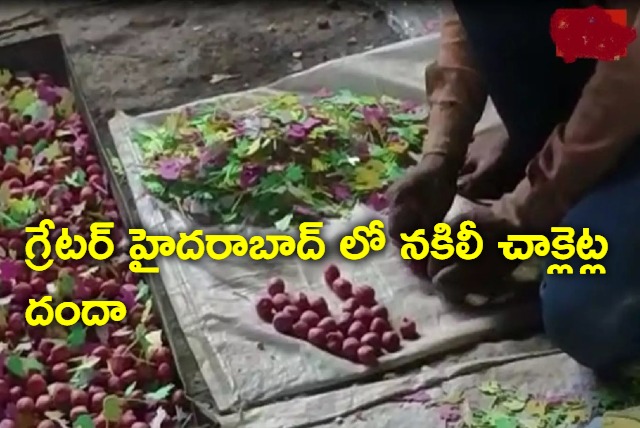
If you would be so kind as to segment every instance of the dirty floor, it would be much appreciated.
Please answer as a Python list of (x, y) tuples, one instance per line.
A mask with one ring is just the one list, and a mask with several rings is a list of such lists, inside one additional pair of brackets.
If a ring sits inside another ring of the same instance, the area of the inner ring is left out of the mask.
[[(57, 28), (64, 36), (70, 48), (72, 59), (83, 82), (90, 104), (102, 123), (117, 109), (135, 113), (162, 108), (221, 93), (241, 90), (267, 83), (292, 72), (299, 71), (324, 61), (386, 44), (400, 39), (387, 24), (385, 14), (377, 8), (364, 2), (317, 1), (303, 2), (256, 2), (244, 1), (207, 3), (194, 1), (168, 2), (160, 1), (130, 5), (105, 1), (85, 1), (22, 6), (12, 5), (0, 11), (0, 43), (6, 43)], [(19, 29), (14, 34), (7, 29)]]

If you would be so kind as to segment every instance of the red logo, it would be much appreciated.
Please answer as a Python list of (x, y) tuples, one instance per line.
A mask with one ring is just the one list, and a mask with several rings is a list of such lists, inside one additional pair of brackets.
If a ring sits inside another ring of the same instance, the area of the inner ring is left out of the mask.
[(580, 58), (589, 58), (604, 61), (614, 61), (626, 56), (628, 45), (635, 40), (637, 35), (635, 29), (627, 27), (627, 11), (623, 9), (605, 9), (595, 6), (582, 9), (558, 9), (551, 18), (550, 27), (551, 37), (556, 46), (556, 55), (564, 59), (565, 63), (571, 63)]

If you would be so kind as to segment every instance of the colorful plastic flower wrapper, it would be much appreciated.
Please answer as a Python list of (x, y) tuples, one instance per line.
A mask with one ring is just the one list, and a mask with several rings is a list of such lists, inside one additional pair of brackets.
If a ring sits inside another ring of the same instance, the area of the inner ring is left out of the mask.
[(448, 423), (452, 422), (456, 422), (460, 420), (462, 416), (459, 406), (447, 404), (440, 407), (439, 412), (440, 419)]
[(8, 259), (0, 261), (0, 280), (5, 281), (10, 281), (18, 277), (21, 272), (21, 267), (16, 261)]
[(309, 131), (318, 126), (324, 123), (323, 122), (323, 121), (317, 118), (313, 117), (308, 117), (302, 124), (303, 128), (308, 131)]
[(134, 294), (128, 289), (121, 289), (121, 290), (119, 294), (119, 300), (124, 304), (127, 309), (127, 311), (131, 311), (136, 306), (137, 302), (135, 294)]
[(388, 118), (388, 114), (384, 108), (380, 106), (368, 106), (364, 107), (362, 113), (366, 124), (371, 125), (379, 124), (382, 121)]
[(198, 164), (198, 168), (202, 173), (203, 168), (211, 166), (214, 167), (222, 167), (226, 162), (228, 155), (228, 150), (222, 146), (218, 146), (213, 148), (205, 147), (207, 148), (201, 148), (199, 152)]
[(157, 162), (157, 171), (160, 176), (164, 179), (170, 181), (178, 180), (180, 177), (183, 169), (189, 162), (188, 160), (179, 158), (166, 158), (168, 159), (163, 159)]
[(58, 93), (52, 86), (48, 85), (44, 82), (39, 82), (36, 86), (37, 97), (41, 100), (45, 102), (50, 106), (55, 106), (59, 102), (60, 98)]
[(86, 153), (89, 147), (88, 136), (77, 136), (73, 143), (73, 146), (75, 153), (79, 155), (83, 153)]
[(369, 196), (367, 201), (367, 205), (373, 209), (377, 211), (381, 211), (387, 208), (389, 204), (388, 198), (385, 193), (380, 191), (376, 191)]
[(300, 215), (311, 217), (318, 217), (318, 213), (312, 209), (311, 208), (299, 205), (294, 205), (293, 210), (296, 213)]
[(335, 200), (339, 202), (343, 202), (348, 200), (352, 198), (352, 193), (349, 187), (342, 183), (334, 183), (331, 189), (332, 194)]
[(297, 123), (294, 123), (290, 125), (289, 126), (286, 133), (287, 137), (288, 137), (292, 139), (301, 139), (305, 138), (308, 134), (308, 132), (306, 128), (301, 124)]
[(245, 189), (255, 186), (259, 182), (261, 177), (267, 171), (263, 166), (253, 163), (248, 163), (243, 165), (242, 170), (240, 174), (240, 186)]

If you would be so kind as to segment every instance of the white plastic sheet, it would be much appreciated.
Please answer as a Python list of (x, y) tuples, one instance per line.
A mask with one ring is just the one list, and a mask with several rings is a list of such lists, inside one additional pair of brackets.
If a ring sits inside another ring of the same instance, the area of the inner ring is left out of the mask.
[[(173, 259), (158, 259), (162, 278), (180, 323), (221, 414), (243, 426), (269, 427), (292, 426), (280, 419), (270, 422), (273, 412), (258, 411), (252, 421), (242, 416), (250, 414), (249, 410), (282, 399), (312, 393), (322, 388), (348, 384), (371, 373), (364, 368), (324, 353), (305, 343), (275, 333), (269, 325), (259, 322), (254, 312), (253, 301), (264, 288), (265, 281), (274, 274), (283, 277), (292, 289), (326, 297), (335, 309), (337, 302), (321, 282), (323, 263), (307, 263), (292, 259), (261, 263), (245, 258), (214, 262), (210, 260), (188, 263)], [(408, 343), (401, 352), (384, 358), (377, 372), (387, 371), (405, 364), (506, 333), (510, 330), (524, 327), (534, 319), (532, 306), (519, 306), (495, 312), (470, 315), (455, 313), (427, 291), (429, 287), (412, 276), (389, 244), (386, 253), (355, 263), (340, 262), (349, 277), (360, 283), (368, 283), (376, 289), (378, 299), (388, 307), (393, 317), (407, 316), (416, 320), (423, 337), (419, 341)], [(262, 97), (281, 91), (312, 93), (323, 87), (334, 90), (346, 88), (359, 93), (390, 96), (422, 102), (424, 97), (424, 69), (436, 56), (438, 36), (428, 36), (387, 46), (376, 50), (326, 63), (304, 72), (284, 78), (269, 87), (190, 103), (192, 109), (217, 103), (238, 111), (257, 105)], [(162, 206), (143, 191), (138, 165), (140, 156), (131, 140), (133, 130), (161, 121), (171, 111), (167, 110), (131, 117), (119, 112), (110, 122), (109, 126), (145, 229), (156, 234), (172, 234), (197, 228), (174, 211)], [(489, 105), (477, 130), (486, 129), (499, 123), (495, 110)], [(291, 408), (292, 413), (304, 414), (305, 424), (322, 419), (321, 412)], [(325, 231), (325, 236), (345, 226), (339, 222)], [(265, 234), (266, 230), (253, 229), (246, 234)], [(208, 228), (205, 233), (220, 233), (220, 229)], [(464, 205), (464, 201), (458, 199), (455, 210)]]

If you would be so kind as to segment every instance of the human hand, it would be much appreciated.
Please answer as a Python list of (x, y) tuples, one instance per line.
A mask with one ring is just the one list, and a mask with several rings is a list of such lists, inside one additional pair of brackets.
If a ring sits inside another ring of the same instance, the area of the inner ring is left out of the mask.
[(411, 234), (418, 229), (433, 230), (434, 225), (441, 222), (451, 205), (456, 193), (456, 186), (457, 168), (445, 155), (437, 154), (431, 154), (424, 157), (420, 164), (409, 170), (406, 175), (392, 186), (389, 191), (390, 208), (389, 215), (389, 227), (390, 235), (394, 242), (399, 243), (401, 233)]
[(502, 251), (498, 247), (498, 242), (506, 240), (507, 235), (518, 233), (517, 228), (495, 214), (491, 205), (481, 205), (473, 202), (463, 213), (458, 215), (448, 223), (451, 228), (451, 236), (455, 238), (462, 222), (469, 220), (473, 221), (483, 241), (483, 251), (477, 259), (469, 261), (461, 260), (455, 257), (445, 260), (439, 260), (429, 257), (427, 267), (427, 275), (431, 278), (436, 289), (448, 300), (454, 303), (465, 303), (467, 295), (474, 294), (489, 297), (493, 297), (504, 293), (506, 284), (505, 280), (518, 265), (517, 261), (509, 261), (502, 255)]
[(504, 126), (497, 126), (477, 134), (468, 149), (465, 161), (458, 178), (458, 193), (471, 200), (490, 199), (496, 199), (512, 189), (524, 173), (524, 165), (518, 165), (508, 154), (509, 138)]

